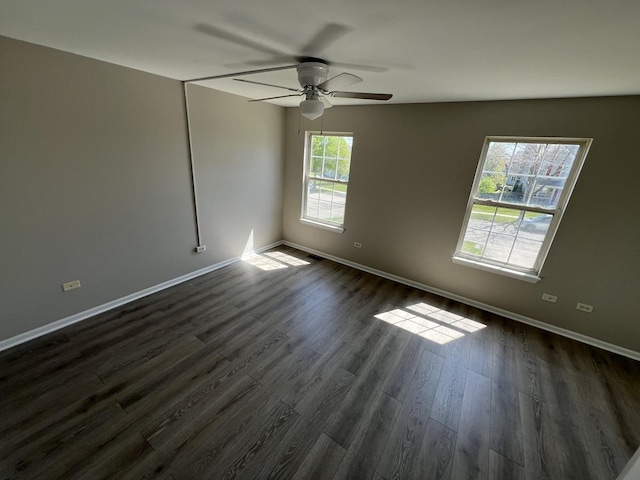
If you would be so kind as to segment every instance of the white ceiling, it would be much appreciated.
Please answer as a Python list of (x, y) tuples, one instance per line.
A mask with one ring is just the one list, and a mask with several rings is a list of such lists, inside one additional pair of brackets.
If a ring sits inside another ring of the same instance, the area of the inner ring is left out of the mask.
[[(327, 0), (321, 1), (295, 0), (4, 0), (0, 4), (0, 31), (2, 35), (181, 80), (262, 68), (254, 63), (273, 60), (275, 51), (298, 56), (305, 45), (329, 24), (344, 25), (346, 33), (335, 39), (315, 55), (329, 61), (380, 67), (374, 71), (332, 66), (329, 77), (346, 70), (363, 77), (365, 81), (346, 90), (395, 94), (390, 103), (403, 103), (640, 94), (640, 0)], [(207, 82), (207, 86), (251, 98), (265, 97), (288, 93), (274, 88), (244, 84), (227, 79)], [(243, 78), (298, 88), (295, 69), (249, 76)], [(364, 104), (373, 102), (348, 99), (332, 99), (333, 104)], [(297, 105), (299, 98), (272, 101), (283, 106)]]

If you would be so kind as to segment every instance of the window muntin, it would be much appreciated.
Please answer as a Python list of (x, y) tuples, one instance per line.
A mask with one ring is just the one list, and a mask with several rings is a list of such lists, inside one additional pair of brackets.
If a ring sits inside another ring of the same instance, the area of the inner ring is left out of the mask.
[(586, 139), (527, 138), (488, 137), (485, 141), (469, 201), (465, 219), (454, 258), (468, 259), (481, 264), (528, 274), (538, 275), (548, 251), (591, 142)]
[(306, 144), (304, 192), (302, 218), (329, 226), (340, 228), (344, 225), (344, 221), (353, 143), (353, 136), (349, 134), (319, 134), (308, 131)]

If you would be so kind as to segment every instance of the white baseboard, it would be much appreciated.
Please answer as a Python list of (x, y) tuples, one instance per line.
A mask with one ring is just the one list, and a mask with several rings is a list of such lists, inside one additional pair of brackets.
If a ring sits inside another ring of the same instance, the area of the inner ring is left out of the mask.
[(458, 295), (433, 287), (366, 266), (288, 241), (282, 241), (283, 244), (360, 270), (391, 280), (468, 305), (523, 323), (569, 338), (636, 360), (640, 360), (640, 352), (635, 351), (556, 326), (531, 318)]
[[(79, 322), (147, 296), (211, 272), (241, 260), (241, 256), (238, 256), (192, 272), (126, 296), (64, 318), (4, 340), (0, 340), (0, 351), (5, 350), (60, 329), (72, 324)], [(257, 253), (282, 245), (282, 240), (254, 250)]]

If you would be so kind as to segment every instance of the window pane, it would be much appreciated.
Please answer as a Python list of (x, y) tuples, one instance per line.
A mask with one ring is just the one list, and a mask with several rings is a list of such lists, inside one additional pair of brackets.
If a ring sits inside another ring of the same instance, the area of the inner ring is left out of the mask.
[(322, 173), (322, 177), (328, 179), (335, 179), (337, 172), (337, 160), (334, 158), (326, 158), (325, 156), (324, 163)]
[(314, 135), (313, 137), (312, 135), (312, 155), (322, 157), (324, 152), (324, 148), (325, 138), (324, 136), (318, 136)]
[(541, 214), (517, 209), (479, 205), (473, 205), (463, 242), (461, 252), (470, 256), (486, 259), (492, 263), (509, 265), (525, 269), (533, 268), (552, 219), (554, 215), (548, 214)]
[(559, 199), (581, 145), (575, 144), (494, 142), (490, 142), (480, 181), (475, 196), (479, 198), (488, 198), (510, 203), (553, 208), (557, 207)]
[(521, 267), (528, 269), (532, 269), (534, 267), (536, 259), (542, 245), (542, 242), (533, 240), (519, 236), (515, 243), (509, 259), (509, 264)]
[(547, 214), (527, 213), (522, 221), (520, 225), (520, 237), (542, 241), (546, 235), (554, 215)]
[(347, 189), (347, 185), (339, 184), (334, 184), (333, 197), (332, 211), (331, 218), (331, 222), (340, 224), (344, 223), (344, 215), (346, 203)]
[(318, 177), (321, 176), (322, 172), (322, 165), (323, 161), (322, 157), (313, 156), (311, 160), (310, 173), (310, 175)]
[(326, 221), (330, 221), (331, 217), (331, 202), (320, 199), (318, 209), (318, 217), (317, 215), (318, 220)]
[(310, 179), (308, 183), (307, 193), (306, 198), (306, 209), (305, 216), (312, 218), (318, 218), (318, 213), (319, 195), (318, 180)]
[(341, 181), (347, 182), (349, 181), (350, 163), (350, 159), (339, 159), (338, 162), (337, 175), (337, 179)]

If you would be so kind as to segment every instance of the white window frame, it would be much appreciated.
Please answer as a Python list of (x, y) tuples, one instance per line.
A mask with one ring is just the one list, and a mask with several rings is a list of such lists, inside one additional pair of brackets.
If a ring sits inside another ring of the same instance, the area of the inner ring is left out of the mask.
[[(590, 138), (527, 137), (496, 136), (487, 136), (484, 142), (470, 194), (465, 215), (455, 253), (452, 259), (454, 263), (508, 276), (533, 283), (541, 280), (540, 274), (572, 192), (574, 188), (592, 142)], [(490, 142), (564, 144), (579, 145), (579, 149), (555, 208), (547, 208), (536, 206), (529, 206), (490, 199), (482, 199), (475, 196), (481, 180)], [(474, 205), (483, 205), (502, 208), (507, 208), (553, 215), (553, 216), (533, 267), (529, 269), (473, 255), (462, 251), (465, 235)]]
[[(326, 179), (326, 178), (311, 176), (312, 136), (327, 136), (350, 137), (353, 143), (354, 136), (352, 132), (347, 132), (307, 131), (305, 139), (302, 196), (302, 208), (300, 221), (304, 224), (332, 231), (338, 233), (344, 233), (344, 223), (337, 223), (306, 216), (307, 208), (307, 194), (310, 180), (329, 182), (348, 186), (349, 181)], [(345, 201), (345, 218), (346, 216), (346, 203), (348, 196), (348, 187)]]

